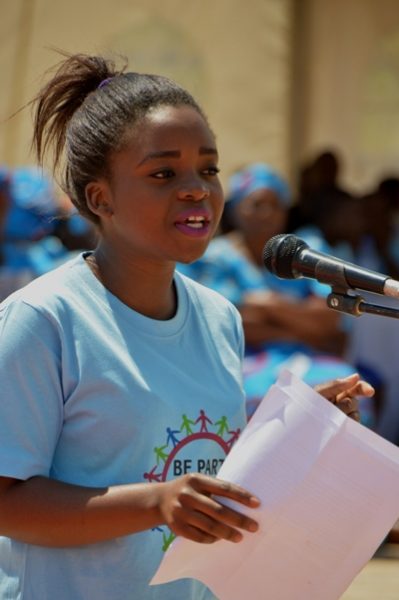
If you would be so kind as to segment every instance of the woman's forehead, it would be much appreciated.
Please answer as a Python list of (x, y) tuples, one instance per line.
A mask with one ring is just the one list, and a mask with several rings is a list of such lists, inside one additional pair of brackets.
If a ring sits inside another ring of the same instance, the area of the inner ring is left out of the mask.
[(189, 149), (199, 155), (218, 156), (215, 138), (207, 123), (200, 113), (190, 107), (160, 107), (149, 112), (126, 133), (122, 150), (135, 154), (139, 164), (149, 159), (178, 158), (184, 150)]
[(203, 116), (193, 108), (188, 106), (176, 107), (162, 106), (149, 112), (128, 131), (127, 131), (120, 151), (117, 151), (111, 160), (115, 160), (123, 154), (129, 162), (133, 161), (137, 167), (149, 163), (168, 159), (172, 160), (180, 158), (188, 153), (195, 156), (208, 156), (218, 160), (218, 153), (214, 136)]
[(260, 188), (253, 191), (245, 197), (243, 201), (252, 204), (257, 204), (279, 206), (286, 208), (284, 201), (281, 198), (274, 190), (266, 188)]
[(165, 137), (169, 141), (170, 137), (179, 140), (188, 141), (192, 139), (195, 141), (201, 140), (208, 145), (210, 144), (215, 148), (215, 138), (204, 117), (196, 110), (189, 106), (162, 106), (151, 109), (136, 125), (132, 131), (132, 138), (139, 135), (143, 138), (143, 142), (148, 144), (162, 142)]

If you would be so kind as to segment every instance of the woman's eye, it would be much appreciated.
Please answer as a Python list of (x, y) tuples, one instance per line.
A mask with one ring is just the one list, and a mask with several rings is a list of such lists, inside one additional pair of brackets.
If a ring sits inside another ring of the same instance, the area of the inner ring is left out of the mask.
[(204, 170), (204, 172), (206, 175), (215, 176), (219, 174), (220, 173), (220, 169), (218, 167), (214, 166), (212, 167), (208, 167), (208, 168)]
[(173, 177), (174, 173), (171, 169), (164, 169), (160, 171), (158, 171), (156, 172), (151, 175), (153, 178), (160, 179), (166, 179), (172, 177)]

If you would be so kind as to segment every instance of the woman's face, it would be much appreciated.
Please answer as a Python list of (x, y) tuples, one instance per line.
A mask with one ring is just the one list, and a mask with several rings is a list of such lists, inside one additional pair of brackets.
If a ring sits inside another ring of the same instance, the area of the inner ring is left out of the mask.
[(103, 180), (89, 184), (86, 190), (88, 198), (92, 194), (90, 206), (105, 206), (106, 210), (96, 212), (100, 216), (103, 239), (119, 254), (134, 260), (141, 259), (153, 261), (191, 262), (202, 255), (216, 230), (223, 210), (224, 199), (218, 176), (218, 156), (214, 137), (203, 117), (193, 108), (186, 106), (174, 107), (164, 106), (152, 110), (137, 124), (133, 127), (130, 139), (124, 149), (114, 154), (110, 160), (111, 181)]
[(265, 241), (278, 234), (284, 232), (287, 218), (287, 210), (275, 192), (269, 189), (262, 188), (253, 192), (241, 201), (237, 208), (238, 225), (241, 231), (248, 236)]

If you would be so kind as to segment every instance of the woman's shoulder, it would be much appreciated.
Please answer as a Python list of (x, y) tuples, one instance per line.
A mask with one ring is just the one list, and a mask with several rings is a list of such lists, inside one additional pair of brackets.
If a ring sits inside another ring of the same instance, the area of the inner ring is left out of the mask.
[(206, 330), (211, 333), (212, 339), (225, 339), (230, 340), (230, 343), (242, 343), (242, 326), (241, 317), (237, 309), (234, 304), (220, 293), (200, 283), (181, 273), (176, 272), (175, 278), (177, 285), (185, 288), (191, 309), (189, 313), (194, 321), (202, 330)]
[(204, 309), (211, 306), (213, 311), (217, 310), (223, 312), (228, 311), (232, 311), (236, 312), (236, 309), (232, 302), (223, 295), (217, 291), (199, 282), (182, 272), (176, 271), (175, 277), (179, 280), (186, 290), (189, 296), (197, 305), (201, 305)]

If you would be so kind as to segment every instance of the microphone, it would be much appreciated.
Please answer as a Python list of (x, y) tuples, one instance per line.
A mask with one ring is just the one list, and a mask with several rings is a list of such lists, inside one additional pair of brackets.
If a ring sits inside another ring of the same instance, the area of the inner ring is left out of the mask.
[(322, 283), (328, 284), (337, 288), (347, 288), (358, 289), (395, 298), (399, 298), (399, 282), (385, 275), (373, 271), (311, 249), (306, 242), (291, 234), (280, 234), (269, 239), (266, 243), (263, 250), (263, 260), (266, 268), (272, 273), (283, 279), (292, 279), (305, 277), (315, 279)]

